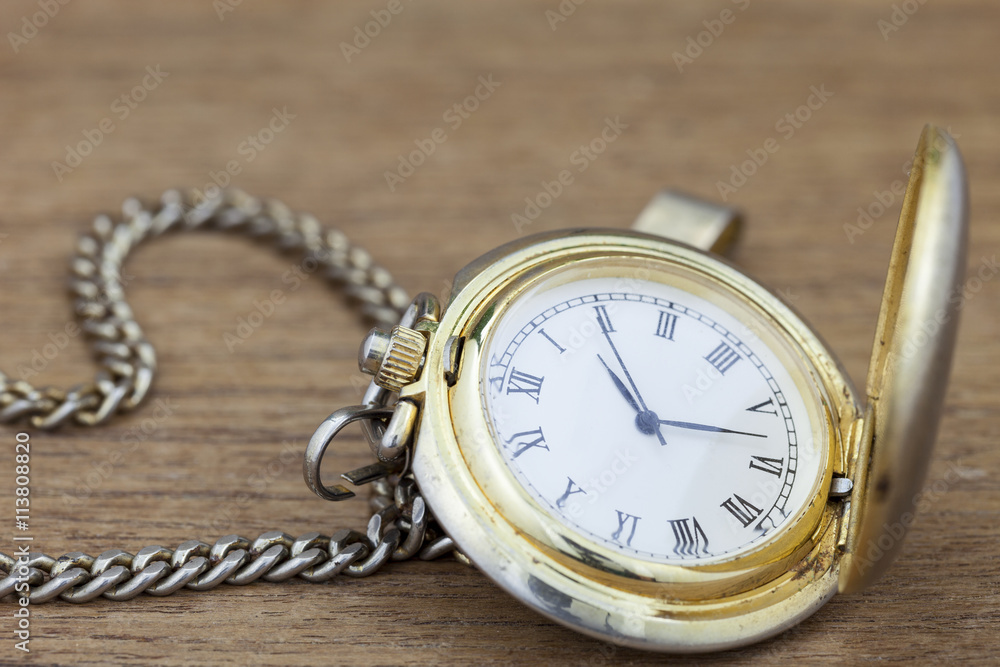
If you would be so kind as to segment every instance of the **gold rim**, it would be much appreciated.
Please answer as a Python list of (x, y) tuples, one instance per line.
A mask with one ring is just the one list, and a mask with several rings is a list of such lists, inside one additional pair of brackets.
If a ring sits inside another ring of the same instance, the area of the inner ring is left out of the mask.
[[(414, 466), (420, 486), (443, 526), (477, 565), (518, 598), (551, 617), (581, 630), (620, 643), (664, 650), (706, 650), (742, 644), (773, 634), (807, 616), (835, 591), (837, 554), (843, 505), (826, 501), (831, 474), (846, 471), (846, 429), (857, 417), (857, 403), (846, 377), (816, 335), (779, 299), (723, 261), (696, 250), (637, 233), (590, 231), (525, 241), (484, 258), (481, 272), (467, 270), (463, 288), (454, 296), (430, 345), (426, 369), (442, 367), (444, 342), (452, 335), (466, 336), (461, 371), (453, 388), (430, 372), (403, 393), (425, 400)], [(545, 275), (609, 258), (642, 263), (675, 279), (679, 276), (721, 304), (732, 313), (734, 306), (762, 321), (761, 338), (779, 354), (804, 396), (813, 398), (810, 421), (815, 440), (824, 444), (825, 470), (815, 479), (811, 502), (762, 545), (725, 561), (702, 565), (674, 565), (641, 560), (593, 543), (581, 554), (580, 537), (540, 509), (501, 460), (479, 399), (479, 351), (507, 304)]]

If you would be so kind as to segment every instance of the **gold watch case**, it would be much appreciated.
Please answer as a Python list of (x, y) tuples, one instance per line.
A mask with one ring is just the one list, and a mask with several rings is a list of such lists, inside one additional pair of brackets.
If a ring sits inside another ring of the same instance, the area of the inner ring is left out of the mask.
[[(473, 564), (519, 600), (550, 618), (594, 637), (637, 648), (674, 652), (701, 652), (742, 646), (777, 634), (813, 613), (836, 593), (859, 591), (879, 576), (899, 551), (899, 538), (887, 545), (884, 535), (911, 513), (933, 445), (957, 327), (957, 300), (951, 298), (964, 275), (967, 204), (964, 170), (956, 146), (942, 130), (928, 126), (920, 139), (897, 231), (865, 395), (859, 395), (838, 361), (808, 324), (782, 299), (715, 254), (733, 241), (740, 221), (732, 212), (667, 193), (638, 219), (638, 231), (583, 229), (537, 235), (507, 244), (470, 264), (456, 278), (452, 296), (437, 325), (427, 328), (428, 344), (420, 377), (400, 390), (400, 398), (420, 407), (411, 467), (419, 487), (439, 523)], [(604, 271), (626, 275), (636, 269), (714, 301), (756, 326), (755, 333), (780, 354), (803, 396), (811, 399), (812, 436), (826, 463), (807, 506), (760, 545), (719, 563), (682, 565), (652, 563), (594, 544), (550, 517), (518, 483), (503, 462), (481, 404), (483, 347), (508, 305), (543, 279)]]

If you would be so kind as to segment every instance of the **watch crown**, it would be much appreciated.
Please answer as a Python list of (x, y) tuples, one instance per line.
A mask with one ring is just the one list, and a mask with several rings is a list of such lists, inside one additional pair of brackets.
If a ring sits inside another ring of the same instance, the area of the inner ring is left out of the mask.
[(359, 367), (362, 372), (373, 375), (375, 384), (391, 391), (399, 391), (403, 386), (412, 382), (417, 377), (427, 344), (425, 337), (419, 332), (405, 327), (397, 326), (390, 331), (378, 328), (372, 329), (366, 337), (359, 350)]

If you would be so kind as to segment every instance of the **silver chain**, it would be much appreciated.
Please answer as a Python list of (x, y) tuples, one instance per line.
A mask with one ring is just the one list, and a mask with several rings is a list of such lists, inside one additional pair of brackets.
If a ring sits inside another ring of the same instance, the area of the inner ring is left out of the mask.
[(0, 370), (0, 423), (11, 423), (27, 419), (35, 429), (53, 429), (72, 419), (78, 424), (90, 426), (104, 423), (116, 413), (134, 409), (148, 395), (156, 370), (156, 355), (124, 297), (123, 264), (132, 251), (146, 240), (177, 230), (212, 229), (239, 232), (271, 242), (280, 249), (304, 252), (303, 262), (310, 261), (325, 269), (327, 277), (357, 300), (363, 313), (383, 326), (395, 324), (410, 301), (404, 289), (393, 282), (391, 274), (374, 262), (367, 251), (350, 243), (341, 231), (323, 228), (313, 216), (293, 212), (276, 200), (260, 200), (235, 190), (224, 191), (219, 197), (196, 203), (192, 194), (171, 189), (163, 194), (157, 207), (146, 209), (138, 199), (130, 198), (123, 203), (121, 221), (116, 223), (106, 215), (97, 216), (90, 233), (80, 238), (72, 265), (71, 293), (76, 297), (75, 312), (100, 361), (101, 370), (93, 382), (70, 389), (36, 388), (24, 380), (15, 381)]
[[(123, 203), (120, 222), (102, 214), (95, 219), (90, 233), (81, 237), (71, 266), (75, 313), (99, 360), (100, 369), (94, 381), (65, 390), (50, 387), (38, 388), (0, 372), (0, 424), (27, 421), (37, 429), (52, 430), (70, 421), (87, 426), (102, 424), (116, 414), (135, 409), (149, 393), (156, 371), (156, 355), (124, 297), (123, 264), (132, 251), (145, 241), (172, 231), (206, 229), (241, 232), (275, 245), (279, 250), (298, 251), (358, 303), (362, 313), (381, 325), (394, 325), (410, 302), (405, 290), (363, 249), (351, 243), (341, 231), (323, 228), (313, 216), (294, 212), (277, 200), (259, 200), (237, 190), (224, 190), (218, 197), (198, 202), (192, 193), (169, 189), (151, 209), (132, 197)], [(29, 583), (31, 604), (59, 598), (80, 603), (100, 596), (123, 601), (144, 593), (163, 597), (180, 589), (208, 590), (222, 583), (245, 584), (258, 580), (283, 581), (296, 576), (312, 582), (324, 582), (339, 573), (365, 577), (392, 560), (435, 558), (452, 550), (454, 544), (437, 530), (410, 476), (376, 483), (375, 510), (365, 534), (344, 529), (329, 536), (311, 532), (296, 538), (278, 531), (266, 532), (252, 542), (237, 535), (224, 536), (212, 545), (192, 539), (171, 550), (156, 545), (144, 548), (135, 555), (115, 548), (95, 558), (75, 551), (56, 558), (35, 552), (20, 561), (0, 552), (0, 568), (8, 575), (0, 581), (0, 599), (14, 593), (19, 582)]]

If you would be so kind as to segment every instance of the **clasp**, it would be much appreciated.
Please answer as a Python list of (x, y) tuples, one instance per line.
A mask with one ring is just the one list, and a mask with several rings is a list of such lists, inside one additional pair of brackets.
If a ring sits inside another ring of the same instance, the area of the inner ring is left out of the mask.
[(327, 449), (337, 435), (349, 424), (359, 420), (377, 462), (341, 475), (343, 479), (355, 485), (362, 485), (406, 470), (409, 464), (409, 453), (419, 407), (409, 399), (401, 399), (390, 406), (390, 401), (406, 385), (416, 380), (423, 366), (428, 333), (414, 328), (439, 319), (440, 304), (433, 295), (421, 292), (404, 312), (399, 325), (390, 332), (373, 328), (362, 344), (359, 354), (359, 369), (375, 377), (364, 395), (364, 404), (340, 409), (333, 413), (317, 428), (308, 445), (303, 464), (304, 478), (310, 489), (322, 498), (337, 501), (354, 497), (355, 493), (341, 485), (327, 486), (321, 481), (320, 466)]
[[(326, 486), (321, 480), (320, 467), (327, 448), (344, 427), (356, 421), (363, 420), (367, 421), (378, 420), (384, 424), (393, 414), (395, 407), (383, 406), (361, 406), (348, 407), (337, 410), (321, 423), (310, 440), (304, 457), (303, 472), (306, 483), (312, 491), (324, 499), (338, 501), (352, 498), (356, 494), (342, 485)], [(402, 468), (404, 461), (397, 465), (380, 461), (374, 464), (345, 473), (342, 477), (356, 485), (367, 483), (384, 477)]]

